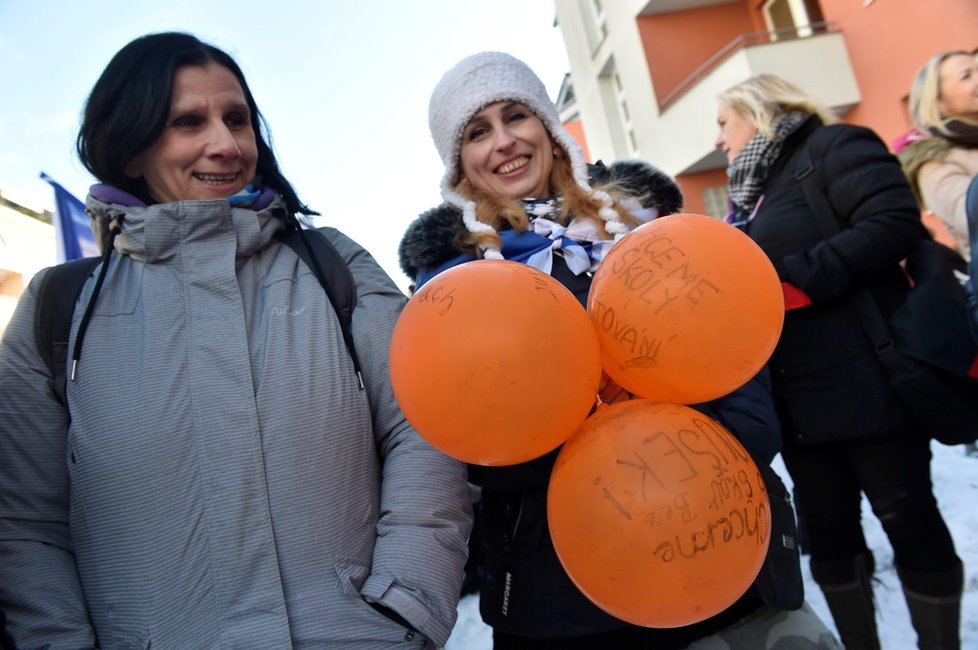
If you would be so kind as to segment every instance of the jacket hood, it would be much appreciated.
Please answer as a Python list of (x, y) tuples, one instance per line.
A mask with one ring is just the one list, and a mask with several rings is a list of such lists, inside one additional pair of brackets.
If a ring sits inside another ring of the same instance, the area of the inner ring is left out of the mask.
[[(462, 221), (462, 212), (455, 206), (445, 203), (422, 213), (406, 230), (398, 249), (399, 263), (402, 270), (413, 282), (421, 269), (436, 267), (461, 253), (458, 243), (467, 230)], [(600, 163), (589, 166), (590, 180), (600, 182), (614, 181), (645, 208), (656, 208), (660, 217), (682, 210), (683, 200), (682, 192), (674, 180), (662, 171), (643, 161), (635, 160), (614, 162), (609, 168)]]
[(103, 254), (110, 239), (109, 232), (114, 223), (120, 228), (113, 244), (116, 251), (142, 261), (151, 263), (173, 258), (182, 242), (200, 241), (230, 230), (235, 233), (238, 258), (250, 256), (265, 247), (277, 231), (283, 228), (286, 211), (284, 199), (273, 193), (263, 193), (253, 207), (234, 206), (226, 200), (186, 201), (146, 205), (138, 199), (116, 189), (105, 186), (92, 186), (86, 202), (86, 209), (92, 220), (92, 228)]

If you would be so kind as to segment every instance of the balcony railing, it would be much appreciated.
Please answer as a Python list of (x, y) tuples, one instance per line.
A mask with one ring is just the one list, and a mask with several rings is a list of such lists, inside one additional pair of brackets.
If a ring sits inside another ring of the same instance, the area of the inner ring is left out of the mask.
[(801, 26), (784, 27), (769, 31), (755, 32), (740, 35), (706, 60), (689, 75), (659, 101), (660, 111), (664, 111), (686, 93), (690, 89), (724, 61), (746, 46), (808, 37), (812, 35), (838, 31), (833, 23), (823, 21)]

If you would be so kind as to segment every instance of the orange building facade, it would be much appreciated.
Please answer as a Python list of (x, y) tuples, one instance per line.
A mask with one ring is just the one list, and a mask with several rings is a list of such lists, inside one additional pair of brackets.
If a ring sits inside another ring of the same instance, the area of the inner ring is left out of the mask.
[(970, 0), (618, 0), (554, 0), (570, 63), (576, 112), (592, 155), (606, 160), (633, 157), (645, 159), (675, 176), (685, 192), (686, 211), (718, 215), (725, 202), (726, 162), (713, 145), (717, 94), (731, 85), (761, 72), (778, 74), (805, 88), (847, 122), (872, 127), (888, 144), (909, 128), (905, 100), (915, 73), (933, 53), (947, 49), (978, 50), (978, 1)]

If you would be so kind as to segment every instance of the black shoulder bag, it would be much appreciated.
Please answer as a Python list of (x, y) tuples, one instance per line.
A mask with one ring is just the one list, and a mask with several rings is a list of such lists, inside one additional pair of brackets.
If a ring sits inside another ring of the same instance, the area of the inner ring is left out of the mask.
[[(890, 383), (910, 417), (920, 430), (947, 446), (978, 441), (978, 345), (972, 335), (970, 317), (965, 291), (954, 272), (966, 273), (966, 263), (955, 251), (929, 238), (922, 241), (906, 260), (906, 269), (914, 283), (904, 303), (887, 320), (882, 314), (869, 290), (865, 286), (855, 290), (852, 299), (864, 328), (889, 376)], [(809, 158), (801, 161), (795, 176), (802, 186), (807, 203), (818, 220), (823, 236), (827, 239), (841, 231), (841, 222), (817, 182), (814, 166)]]

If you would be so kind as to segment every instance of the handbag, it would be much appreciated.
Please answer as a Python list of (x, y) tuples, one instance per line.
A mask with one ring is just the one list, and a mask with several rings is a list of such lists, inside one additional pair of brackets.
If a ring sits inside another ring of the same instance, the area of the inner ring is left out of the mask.
[(758, 460), (756, 464), (764, 482), (771, 510), (771, 535), (768, 549), (763, 565), (754, 583), (762, 599), (768, 606), (783, 610), (796, 610), (804, 604), (804, 582), (800, 566), (800, 551), (797, 532), (795, 511), (791, 504), (791, 498), (786, 487), (774, 469)]
[[(965, 275), (968, 264), (953, 250), (927, 237), (906, 258), (905, 269), (913, 282), (904, 302), (888, 319), (884, 317), (868, 288), (862, 287), (853, 292), (852, 300), (863, 326), (889, 379), (890, 384), (911, 419), (918, 428), (943, 444), (951, 445), (975, 442), (978, 438), (978, 339), (975, 335), (976, 328), (974, 294), (969, 297), (955, 273)], [(795, 174), (803, 189), (806, 201), (818, 220), (823, 236), (827, 239), (841, 231), (841, 221), (816, 181), (812, 161), (805, 159)]]

